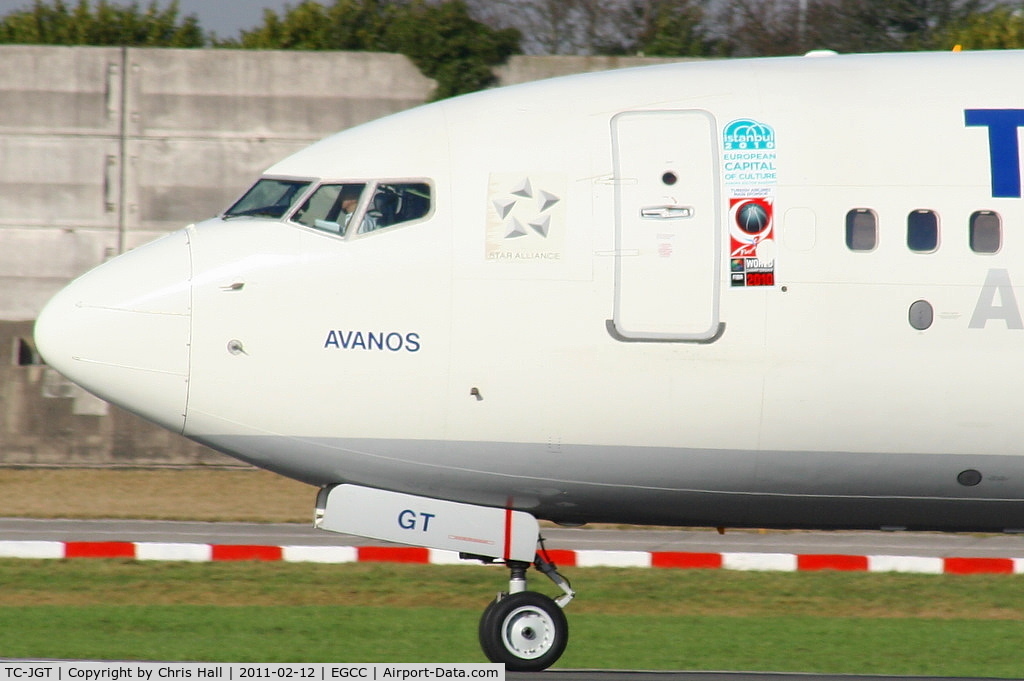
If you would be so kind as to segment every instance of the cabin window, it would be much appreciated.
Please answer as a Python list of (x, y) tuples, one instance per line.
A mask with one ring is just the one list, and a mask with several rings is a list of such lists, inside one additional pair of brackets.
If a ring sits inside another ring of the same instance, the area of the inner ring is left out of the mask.
[(971, 250), (977, 253), (989, 254), (998, 252), (1001, 247), (1001, 219), (998, 213), (991, 211), (977, 211), (970, 216), (969, 227), (969, 238)]
[(344, 235), (349, 223), (358, 212), (365, 188), (365, 183), (346, 183), (342, 184), (322, 184), (316, 189), (290, 219), (305, 226), (336, 234)]
[(360, 222), (357, 233), (362, 234), (424, 218), (431, 210), (431, 186), (424, 182), (381, 182), (376, 185), (372, 198), (369, 202), (365, 216)]
[(246, 194), (227, 210), (223, 215), (225, 219), (233, 217), (249, 216), (279, 219), (285, 215), (310, 185), (310, 181), (262, 178), (246, 192)]
[(911, 251), (919, 253), (929, 253), (937, 250), (939, 234), (938, 215), (932, 210), (915, 210), (908, 215), (907, 224), (907, 245)]
[(853, 251), (872, 251), (877, 247), (878, 239), (878, 224), (877, 215), (870, 209), (859, 208), (848, 211), (846, 218), (846, 246)]

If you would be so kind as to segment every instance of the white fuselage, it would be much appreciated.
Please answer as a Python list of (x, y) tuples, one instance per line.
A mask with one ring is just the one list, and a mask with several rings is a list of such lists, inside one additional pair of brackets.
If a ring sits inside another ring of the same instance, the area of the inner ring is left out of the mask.
[[(1013, 113), (1024, 109), (1024, 84), (1006, 76), (1024, 68), (1024, 53), (952, 53), (705, 62), (578, 76), (493, 91), (433, 104), (337, 134), (273, 166), (265, 177), (319, 183), (386, 183), (430, 188), (430, 212), (387, 229), (335, 233), (282, 217), (235, 216), (198, 223), (99, 267), (62, 292), (41, 315), (36, 335), (46, 361), (104, 398), (235, 457), (313, 484), (350, 483), (430, 497), (523, 510), (551, 520), (796, 527), (883, 527), (998, 530), (1024, 528), (1024, 326), (1018, 304), (1024, 295), (1024, 214)], [(873, 242), (848, 242), (847, 222), (855, 210), (874, 222)], [(935, 246), (907, 234), (916, 212), (937, 224)], [(981, 211), (995, 240), (972, 244), (970, 223)]]

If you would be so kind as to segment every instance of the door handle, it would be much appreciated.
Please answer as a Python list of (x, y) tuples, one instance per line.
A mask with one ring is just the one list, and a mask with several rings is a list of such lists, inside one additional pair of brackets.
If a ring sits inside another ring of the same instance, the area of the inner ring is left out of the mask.
[(693, 208), (689, 206), (669, 205), (663, 206), (653, 206), (641, 208), (640, 213), (642, 218), (647, 219), (677, 219), (693, 217), (694, 212)]

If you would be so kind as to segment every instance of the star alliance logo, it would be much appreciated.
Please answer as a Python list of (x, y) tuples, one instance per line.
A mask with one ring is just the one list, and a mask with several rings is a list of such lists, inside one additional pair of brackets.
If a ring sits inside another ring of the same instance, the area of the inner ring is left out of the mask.
[(565, 178), (562, 174), (548, 173), (526, 175), (522, 173), (494, 173), (490, 176), (488, 199), (486, 258), (492, 261), (561, 261), (564, 239), (565, 209)]
[[(529, 178), (523, 178), (512, 190), (509, 196), (493, 199), (493, 206), (506, 227), (504, 238), (511, 239), (526, 236), (528, 228), (545, 239), (549, 236), (551, 221), (550, 209), (559, 203), (561, 199), (553, 193), (540, 189), (534, 190)], [(531, 217), (523, 217), (532, 214), (534, 209), (537, 213)]]

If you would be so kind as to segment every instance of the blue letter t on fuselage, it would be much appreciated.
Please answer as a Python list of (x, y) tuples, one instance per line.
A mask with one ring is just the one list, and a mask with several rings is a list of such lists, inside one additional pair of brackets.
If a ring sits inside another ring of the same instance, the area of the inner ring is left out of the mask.
[(991, 170), (992, 196), (996, 198), (1022, 198), (1021, 185), (1020, 158), (1018, 138), (1018, 129), (1024, 126), (1024, 110), (1014, 109), (976, 109), (965, 111), (965, 125), (970, 126), (984, 126), (988, 128), (988, 136)]

